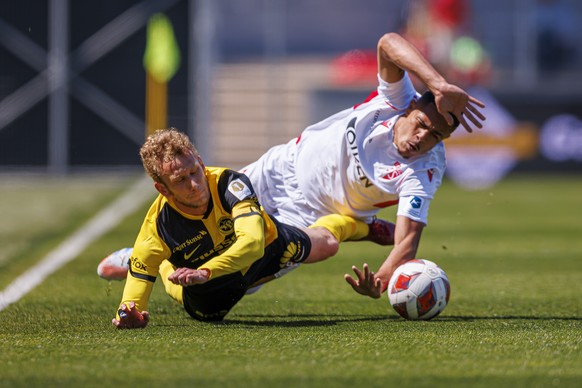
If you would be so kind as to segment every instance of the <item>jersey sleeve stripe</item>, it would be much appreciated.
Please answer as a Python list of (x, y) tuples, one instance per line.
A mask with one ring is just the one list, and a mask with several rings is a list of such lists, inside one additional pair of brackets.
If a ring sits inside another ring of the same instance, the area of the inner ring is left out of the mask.
[(132, 271), (131, 266), (129, 269), (129, 272), (133, 277), (155, 283), (156, 279), (156, 277), (150, 275), (138, 273)]
[(262, 214), (258, 212), (248, 212), (250, 213), (245, 213), (233, 218), (233, 221), (241, 217), (246, 217), (255, 215), (262, 216)]
[(378, 91), (377, 90), (373, 90), (364, 101), (353, 106), (353, 109), (357, 109), (360, 106), (364, 104), (369, 102), (377, 96), (379, 95)]

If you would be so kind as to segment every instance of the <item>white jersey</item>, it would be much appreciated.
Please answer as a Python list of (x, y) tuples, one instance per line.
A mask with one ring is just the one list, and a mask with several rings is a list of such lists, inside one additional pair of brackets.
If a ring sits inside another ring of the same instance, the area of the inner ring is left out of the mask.
[(347, 215), (369, 222), (382, 208), (398, 204), (398, 214), (426, 224), (429, 203), (442, 181), (446, 165), (444, 146), (442, 142), (425, 154), (406, 159), (399, 154), (394, 143), (394, 124), (417, 95), (408, 74), (400, 82), (389, 84), (378, 77), (379, 87), (363, 103), (342, 111), (306, 128), (299, 137), (285, 144), (273, 147), (256, 162), (242, 170), (250, 179), (266, 211), (285, 223), (305, 227), (311, 225), (321, 216), (333, 213)]

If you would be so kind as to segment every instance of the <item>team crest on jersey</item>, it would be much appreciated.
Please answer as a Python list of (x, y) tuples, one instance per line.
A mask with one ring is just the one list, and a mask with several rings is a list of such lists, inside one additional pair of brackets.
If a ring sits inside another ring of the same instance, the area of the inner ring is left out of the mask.
[(219, 220), (218, 225), (218, 229), (222, 234), (227, 235), (233, 232), (234, 227), (233, 225), (233, 221), (230, 217), (224, 217)]
[(251, 191), (249, 187), (243, 182), (239, 179), (235, 179), (230, 183), (228, 187), (228, 191), (230, 192), (236, 197), (240, 200), (243, 200), (251, 194)]

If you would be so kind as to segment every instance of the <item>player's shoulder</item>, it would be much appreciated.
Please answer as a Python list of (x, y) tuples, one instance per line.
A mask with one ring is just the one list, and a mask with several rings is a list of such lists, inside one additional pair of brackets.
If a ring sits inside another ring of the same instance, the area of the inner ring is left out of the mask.
[(207, 166), (205, 167), (205, 171), (207, 178), (207, 179), (212, 180), (218, 181), (225, 173), (228, 174), (230, 170), (229, 169), (225, 167), (211, 166)]
[[(251, 186), (249, 178), (244, 173), (227, 168), (211, 167), (213, 168), (208, 168), (209, 174), (217, 184), (219, 191), (221, 192), (227, 189), (234, 184), (232, 182), (239, 182), (247, 186)], [(235, 183), (235, 186), (239, 185)]]
[(411, 179), (420, 179), (421, 181), (428, 180), (428, 182), (439, 184), (445, 172), (446, 166), (446, 161), (443, 143), (438, 143), (435, 147), (425, 154), (418, 157), (413, 161), (407, 165), (408, 170), (408, 174), (405, 174)]
[(378, 96), (391, 108), (397, 111), (402, 111), (407, 108), (412, 100), (419, 97), (419, 94), (416, 90), (407, 72), (405, 72), (402, 79), (391, 84), (384, 80), (378, 75)]
[(444, 142), (441, 141), (441, 142), (436, 145), (432, 148), (428, 154), (428, 158), (430, 162), (436, 166), (444, 168), (446, 165), (446, 152)]
[(426, 154), (416, 163), (414, 163), (414, 169), (417, 176), (420, 176), (427, 180), (433, 184), (439, 185), (444, 175), (446, 168), (446, 161), (444, 147), (441, 142)]
[(215, 174), (215, 186), (211, 184), (211, 188), (214, 187), (219, 200), (222, 206), (227, 212), (231, 212), (234, 205), (241, 201), (249, 199), (256, 200), (256, 195), (250, 180), (245, 174), (237, 171), (226, 168), (218, 168), (213, 170)]
[(246, 185), (250, 185), (250, 182), (248, 178), (244, 173), (237, 171), (224, 167), (206, 167), (206, 176), (212, 189), (215, 186), (219, 192), (224, 192), (234, 181), (238, 181), (242, 182)]

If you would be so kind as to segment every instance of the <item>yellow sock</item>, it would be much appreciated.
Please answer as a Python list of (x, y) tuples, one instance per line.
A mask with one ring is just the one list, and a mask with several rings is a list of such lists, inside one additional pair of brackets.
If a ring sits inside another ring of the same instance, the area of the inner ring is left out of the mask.
[(369, 232), (369, 226), (362, 221), (353, 219), (352, 217), (335, 214), (320, 217), (310, 228), (319, 227), (323, 227), (330, 231), (340, 243), (347, 240), (360, 240), (367, 236)]

